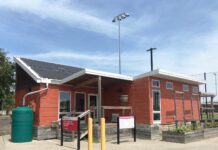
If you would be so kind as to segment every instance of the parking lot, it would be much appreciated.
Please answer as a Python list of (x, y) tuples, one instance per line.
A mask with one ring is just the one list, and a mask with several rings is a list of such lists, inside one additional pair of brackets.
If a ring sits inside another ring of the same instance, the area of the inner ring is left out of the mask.
[[(132, 139), (127, 140), (123, 141), (121, 139), (121, 144), (117, 145), (115, 141), (114, 142), (106, 143), (106, 149), (109, 150), (121, 150), (119, 149), (128, 150), (158, 150), (176, 150), (174, 149), (181, 150), (203, 150), (208, 149), (213, 150), (217, 150), (218, 144), (218, 136), (217, 138), (213, 138), (196, 142), (186, 144), (182, 144), (172, 143), (155, 140), (145, 140), (137, 139), (137, 142), (132, 142)], [(53, 140), (45, 140), (39, 141), (33, 140), (32, 142), (22, 143), (12, 143), (10, 140), (10, 135), (0, 136), (0, 150), (38, 150), (40, 147), (40, 150), (69, 150), (76, 149), (76, 143), (68, 142), (64, 142), (64, 146), (60, 147), (60, 141), (55, 139)], [(88, 145), (86, 141), (82, 141), (81, 144), (81, 148), (82, 150), (86, 150), (88, 149)], [(94, 143), (93, 146), (93, 150), (100, 150), (100, 143)]]

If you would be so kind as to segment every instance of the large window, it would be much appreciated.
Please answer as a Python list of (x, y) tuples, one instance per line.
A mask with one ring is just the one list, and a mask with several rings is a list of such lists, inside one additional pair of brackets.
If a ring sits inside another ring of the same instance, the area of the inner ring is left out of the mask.
[(70, 92), (66, 92), (62, 91), (60, 92), (59, 103), (59, 117), (63, 116), (64, 115), (65, 115), (70, 112), (70, 99), (71, 97)]
[(153, 95), (152, 93), (153, 99), (153, 119), (154, 123), (160, 123), (161, 118), (160, 117), (161, 113), (160, 115), (160, 92), (158, 91), (153, 91)]

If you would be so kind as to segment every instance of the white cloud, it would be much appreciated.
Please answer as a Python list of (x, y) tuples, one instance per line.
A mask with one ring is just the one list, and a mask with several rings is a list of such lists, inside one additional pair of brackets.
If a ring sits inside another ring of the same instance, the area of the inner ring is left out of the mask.
[(116, 35), (117, 31), (116, 26), (109, 20), (105, 20), (101, 18), (88, 13), (84, 10), (79, 9), (69, 1), (63, 0), (56, 1), (46, 0), (10, 0), (4, 1), (6, 0), (0, 0), (0, 8), (3, 9), (9, 9), (9, 10), (18, 12), (23, 13), (30, 13), (38, 16), (44, 19), (48, 18), (56, 20), (77, 28), (78, 28), (107, 35), (111, 37), (115, 37), (113, 36)]

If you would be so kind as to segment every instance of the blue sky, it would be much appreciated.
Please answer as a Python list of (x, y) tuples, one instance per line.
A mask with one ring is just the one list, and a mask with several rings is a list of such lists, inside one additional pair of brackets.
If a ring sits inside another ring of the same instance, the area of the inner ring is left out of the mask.
[(131, 16), (121, 22), (121, 40), (122, 62), (122, 73), (133, 76), (150, 70), (150, 55), (145, 50), (151, 47), (156, 47), (157, 49), (154, 54), (154, 68), (160, 68), (171, 71), (190, 75), (205, 72), (214, 72), (218, 71), (217, 65), (218, 61), (218, 0), (212, 0), (208, 1), (204, 0), (140, 0), (134, 1), (126, 0), (82, 0), (4, 0), (0, 0), (0, 47), (5, 49), (10, 57), (16, 56), (76, 66), (118, 73), (118, 25), (111, 22), (114, 16), (122, 12), (128, 12)]

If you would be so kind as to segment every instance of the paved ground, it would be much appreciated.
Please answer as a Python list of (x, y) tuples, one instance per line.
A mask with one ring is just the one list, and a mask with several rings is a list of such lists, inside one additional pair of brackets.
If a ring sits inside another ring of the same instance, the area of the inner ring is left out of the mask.
[(0, 116), (0, 137), (1, 135), (10, 134), (11, 130), (11, 117), (9, 116)]
[[(142, 140), (138, 139), (135, 143), (131, 141), (132, 139), (128, 141), (122, 141), (120, 145), (118, 145), (115, 143), (106, 143), (106, 149), (109, 150), (122, 150), (120, 149), (127, 150), (178, 150), (207, 150), (205, 149), (212, 150), (217, 150), (218, 148), (218, 136), (217, 138), (213, 138), (187, 144), (181, 144), (158, 141)], [(38, 150), (40, 147), (40, 150), (69, 150), (76, 149), (76, 143), (66, 142), (65, 142), (63, 147), (59, 146), (60, 142), (59, 140), (52, 140), (36, 141), (25, 143), (14, 143), (10, 142), (10, 136), (8, 135), (4, 135), (6, 136), (0, 137), (0, 150)], [(84, 150), (88, 150), (87, 146), (88, 146), (86, 141), (81, 142), (81, 149)], [(93, 150), (100, 150), (100, 144), (98, 143), (94, 143), (93, 146)]]

